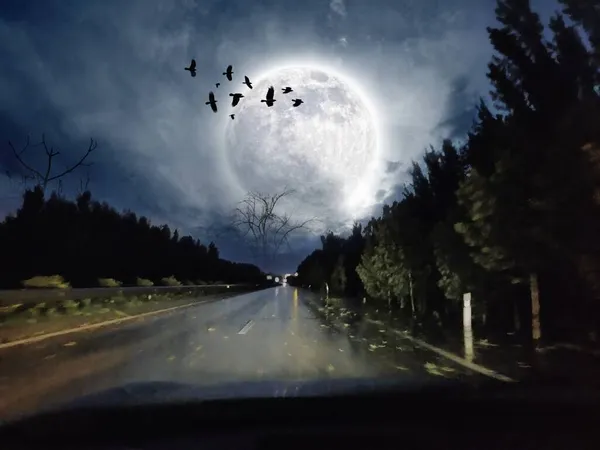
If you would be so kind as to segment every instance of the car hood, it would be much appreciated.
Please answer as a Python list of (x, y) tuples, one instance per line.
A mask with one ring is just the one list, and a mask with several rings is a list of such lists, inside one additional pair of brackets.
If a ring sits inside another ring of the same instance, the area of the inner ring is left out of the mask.
[(451, 386), (456, 387), (464, 384), (453, 381), (442, 381), (432, 385), (431, 381), (425, 382), (407, 382), (399, 383), (398, 379), (362, 379), (330, 379), (303, 381), (283, 381), (275, 380), (240, 382), (201, 386), (182, 383), (161, 381), (132, 383), (87, 395), (62, 405), (59, 409), (66, 408), (164, 403), (194, 402), (198, 401), (251, 398), (295, 397), (305, 397), (371, 393), (390, 390), (406, 390), (412, 392), (421, 389), (429, 390), (436, 386)]
[(287, 397), (291, 398), (337, 396), (371, 394), (395, 394), (428, 395), (459, 398), (485, 396), (509, 398), (527, 398), (553, 402), (560, 401), (569, 401), (600, 402), (600, 390), (573, 386), (565, 386), (553, 382), (539, 383), (522, 382), (510, 383), (488, 379), (475, 381), (469, 379), (459, 380), (442, 378), (434, 381), (428, 379), (366, 378), (319, 379), (292, 381), (272, 380), (237, 382), (203, 385), (199, 385), (165, 381), (141, 382), (127, 384), (87, 395), (51, 408), (51, 410), (103, 406), (122, 406), (146, 404), (184, 403), (222, 400)]

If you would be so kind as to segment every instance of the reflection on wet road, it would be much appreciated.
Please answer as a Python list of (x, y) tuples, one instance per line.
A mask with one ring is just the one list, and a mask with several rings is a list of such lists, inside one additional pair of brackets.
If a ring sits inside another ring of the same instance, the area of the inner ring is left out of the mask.
[(320, 378), (397, 377), (399, 381), (415, 379), (474, 376), (465, 369), (426, 351), (416, 348), (409, 342), (385, 330), (344, 313), (333, 318), (314, 304), (314, 294), (291, 287), (276, 287), (168, 313), (117, 327), (78, 333), (17, 347), (0, 350), (0, 418), (24, 412), (29, 412), (100, 390), (131, 382), (150, 381), (171, 381), (204, 385), (253, 380), (310, 380)]

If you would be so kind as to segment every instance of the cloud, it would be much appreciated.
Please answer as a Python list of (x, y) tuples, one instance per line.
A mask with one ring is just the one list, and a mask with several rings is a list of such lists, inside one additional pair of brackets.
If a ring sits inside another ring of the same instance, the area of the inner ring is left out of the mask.
[(402, 162), (398, 161), (387, 161), (385, 171), (386, 169), (386, 173), (395, 173), (403, 164)]
[[(29, 132), (33, 139), (45, 131), (52, 142), (61, 147), (65, 163), (73, 160), (84, 148), (90, 136), (99, 141), (91, 173), (91, 186), (94, 196), (117, 206), (144, 213), (155, 222), (167, 222), (185, 232), (198, 233), (230, 210), (244, 193), (232, 188), (232, 175), (224, 157), (222, 129), (228, 116), (212, 113), (204, 103), (215, 82), (221, 80), (220, 90), (229, 88), (221, 74), (229, 63), (234, 65), (235, 76), (255, 77), (283, 61), (323, 61), (362, 85), (366, 94), (376, 106), (379, 127), (384, 140), (384, 151), (381, 155), (382, 177), (377, 184), (377, 200), (391, 201), (405, 177), (403, 170), (431, 144), (437, 145), (443, 138), (462, 134), (473, 98), (488, 90), (484, 69), (490, 54), (485, 29), (493, 14), (493, 6), (472, 0), (405, 2), (378, 0), (352, 3), (348, 9), (343, 1), (306, 0), (300, 10), (295, 2), (267, 0), (250, 4), (245, 0), (156, 0), (65, 2), (58, 0), (35, 0), (30, 8), (16, 0), (8, 2), (0, 15), (0, 64), (0, 130), (3, 146), (8, 138), (22, 143)], [(238, 244), (222, 251), (223, 256), (233, 258), (247, 254)], [(0, 153), (0, 166), (14, 170), (14, 163), (4, 147)], [(196, 79), (183, 70), (193, 56), (199, 62)], [(67, 182), (66, 191), (76, 193), (80, 176), (75, 173)], [(403, 164), (396, 170), (385, 170), (387, 162)], [(291, 255), (285, 262), (287, 272), (295, 269)], [(0, 214), (11, 207), (13, 202), (0, 203)], [(334, 226), (337, 217), (322, 217)], [(11, 196), (4, 180), (0, 188)], [(337, 19), (332, 22), (327, 17), (333, 13)], [(292, 213), (303, 206), (295, 204)]]
[(345, 17), (346, 15), (346, 8), (344, 2), (344, 0), (331, 0), (330, 4), (330, 8), (332, 11), (340, 16)]

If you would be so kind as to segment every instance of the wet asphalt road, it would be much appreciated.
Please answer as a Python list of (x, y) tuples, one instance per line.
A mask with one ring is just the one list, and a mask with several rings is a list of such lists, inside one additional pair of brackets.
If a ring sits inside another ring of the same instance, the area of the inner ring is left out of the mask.
[(13, 348), (0, 349), (0, 418), (7, 418), (65, 402), (87, 394), (132, 382), (165, 381), (188, 383), (203, 386), (229, 382), (263, 380), (311, 380), (323, 378), (340, 378), (395, 377), (399, 383), (405, 382), (454, 378), (478, 380), (479, 376), (428, 351), (416, 348), (409, 342), (377, 326), (342, 315), (333, 316), (314, 304), (314, 293), (284, 286), (241, 295), (117, 326), (81, 332)]

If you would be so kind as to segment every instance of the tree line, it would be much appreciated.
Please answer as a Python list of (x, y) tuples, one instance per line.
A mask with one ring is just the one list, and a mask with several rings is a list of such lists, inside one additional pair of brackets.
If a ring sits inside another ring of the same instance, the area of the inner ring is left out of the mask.
[(218, 281), (224, 283), (258, 283), (265, 280), (261, 270), (254, 265), (231, 262), (220, 258), (218, 248), (212, 242), (207, 246), (191, 236), (180, 237), (177, 230), (171, 231), (168, 225), (152, 225), (147, 218), (130, 211), (119, 212), (104, 202), (94, 201), (89, 191), (82, 192), (73, 202), (54, 192), (45, 195), (46, 186), (41, 183), (31, 189), (25, 191), (22, 204), (15, 214), (7, 217), (0, 225), (0, 288), (20, 288), (23, 280), (38, 276), (61, 275), (74, 287), (97, 286), (99, 278), (111, 278), (128, 285), (135, 285), (139, 278), (158, 283), (165, 277), (174, 277), (184, 284), (202, 284)]
[(420, 162), (414, 162), (401, 199), (384, 207), (381, 217), (372, 218), (366, 227), (355, 226), (350, 236), (345, 238), (330, 233), (322, 237), (322, 248), (313, 252), (298, 266), (298, 279), (289, 281), (317, 289), (326, 287), (336, 294), (359, 297), (397, 309), (423, 323), (436, 322), (442, 325), (460, 323), (463, 293), (471, 292), (476, 326), (504, 332), (521, 332), (537, 341), (541, 329), (548, 338), (578, 338), (595, 340), (600, 327), (600, 10), (597, 3), (583, 0), (560, 0), (561, 11), (554, 14), (548, 24), (551, 39), (545, 39), (545, 28), (527, 0), (498, 0), (495, 12), (498, 24), (487, 29), (494, 53), (488, 66), (492, 105), (480, 100), (476, 120), (463, 143), (444, 141), (439, 148), (429, 148)]

